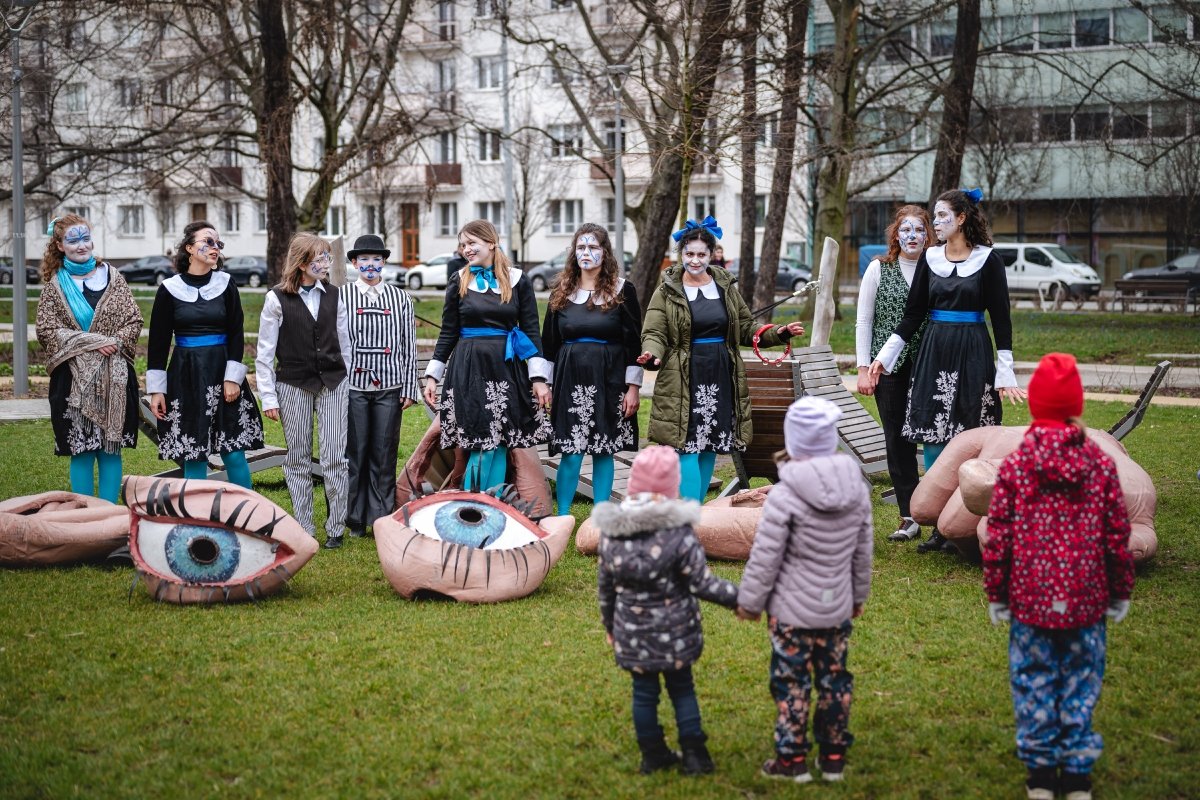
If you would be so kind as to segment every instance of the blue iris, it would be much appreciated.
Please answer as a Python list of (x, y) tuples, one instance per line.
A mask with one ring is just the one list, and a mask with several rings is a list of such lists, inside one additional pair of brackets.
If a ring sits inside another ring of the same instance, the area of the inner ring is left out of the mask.
[(240, 561), (240, 545), (237, 534), (230, 530), (212, 527), (179, 524), (173, 527), (167, 536), (164, 545), (165, 553), (169, 566), (179, 578), (187, 582), (221, 583), (227, 581), (236, 571)]
[(445, 541), (481, 548), (494, 541), (503, 533), (506, 525), (506, 518), (503, 512), (485, 504), (467, 501), (450, 501), (437, 510), (434, 522), (439, 537)]

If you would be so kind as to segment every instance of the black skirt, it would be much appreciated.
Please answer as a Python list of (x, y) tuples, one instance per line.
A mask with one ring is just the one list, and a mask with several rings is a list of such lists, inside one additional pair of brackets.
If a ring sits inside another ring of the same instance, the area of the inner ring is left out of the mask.
[(623, 397), (627, 389), (624, 364), (625, 350), (622, 343), (575, 342), (563, 344), (555, 365), (554, 401), (551, 414), (554, 433), (551, 443), (554, 452), (608, 455), (637, 449), (638, 439), (637, 417), (625, 418), (622, 412)]
[(260, 449), (264, 446), (262, 421), (257, 403), (247, 381), (242, 380), (240, 397), (232, 403), (225, 402), (223, 385), (227, 356), (225, 344), (205, 347), (174, 347), (167, 370), (167, 417), (158, 421), (160, 460), (203, 461), (213, 454)]
[[(55, 442), (55, 455), (72, 456), (91, 451), (102, 450), (104, 446), (103, 437), (99, 427), (85, 418), (73, 422), (68, 416), (68, 400), (72, 386), (72, 375), (69, 361), (58, 366), (50, 375), (49, 398), (52, 426)], [(139, 412), (139, 387), (133, 369), (126, 362), (126, 406), (122, 431), (121, 446), (127, 448), (136, 447)]]
[(468, 450), (492, 450), (502, 445), (512, 448), (534, 447), (549, 440), (552, 433), (550, 420), (544, 409), (537, 407), (532, 395), (532, 385), (527, 373), (527, 361), (516, 359), (505, 361), (505, 336), (460, 338), (449, 358), (439, 408), (442, 448), (459, 447)]
[(1002, 407), (996, 386), (992, 343), (984, 323), (959, 323), (937, 322), (931, 320), (925, 330), (913, 369), (913, 379), (909, 391), (906, 418), (901, 434), (909, 441), (943, 445), (965, 430), (1002, 423)]
[[(700, 294), (688, 303), (692, 316), (692, 341), (690, 364), (690, 402), (687, 437), (683, 449), (685, 453), (715, 452), (728, 454), (735, 449), (736, 435), (735, 405), (737, 398), (733, 375), (733, 365), (724, 339), (728, 325), (728, 317), (723, 298), (711, 299)], [(717, 337), (720, 341), (703, 343), (699, 340)]]

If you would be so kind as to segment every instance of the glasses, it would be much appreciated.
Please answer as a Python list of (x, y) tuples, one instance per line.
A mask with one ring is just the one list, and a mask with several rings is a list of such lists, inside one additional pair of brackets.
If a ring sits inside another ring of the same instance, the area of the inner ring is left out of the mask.
[(219, 240), (214, 239), (210, 237), (204, 237), (206, 238), (194, 240), (194, 244), (200, 245), (201, 244), (206, 245), (209, 247), (213, 247), (222, 252), (226, 244)]
[(308, 265), (311, 267), (318, 267), (330, 264), (332, 263), (332, 257), (330, 253), (326, 252), (314, 256), (314, 260)]

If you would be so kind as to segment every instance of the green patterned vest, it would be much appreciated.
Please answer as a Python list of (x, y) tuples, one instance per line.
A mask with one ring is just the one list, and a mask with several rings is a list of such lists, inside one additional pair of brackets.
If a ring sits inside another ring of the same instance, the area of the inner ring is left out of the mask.
[[(873, 361), (903, 317), (909, 290), (898, 261), (885, 262), (880, 261), (880, 281), (875, 301), (871, 348), (871, 357)], [(901, 352), (893, 371), (899, 370), (917, 350), (927, 322), (926, 319)]]

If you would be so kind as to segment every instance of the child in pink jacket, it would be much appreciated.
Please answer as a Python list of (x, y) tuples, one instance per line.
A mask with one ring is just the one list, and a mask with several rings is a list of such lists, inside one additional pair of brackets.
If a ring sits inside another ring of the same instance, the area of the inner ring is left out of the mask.
[(1027, 768), (1026, 795), (1032, 800), (1054, 800), (1056, 790), (1071, 800), (1091, 800), (1090, 772), (1102, 749), (1103, 738), (1091, 728), (1092, 715), (1101, 690), (1106, 654), (1106, 616), (1119, 623), (1127, 613), (1134, 580), (1133, 560), (1128, 548), (1130, 528), (1114, 461), (1089, 439), (1078, 418), (1083, 411), (1083, 390), (1073, 355), (1050, 353), (1041, 360), (1028, 386), (1028, 402), (1033, 421), (1019, 448), (1002, 462), (989, 508), (988, 541), (983, 553), (985, 583), (992, 622), (1011, 621), (1009, 646), (1010, 678), (1016, 721), (1017, 755)]

